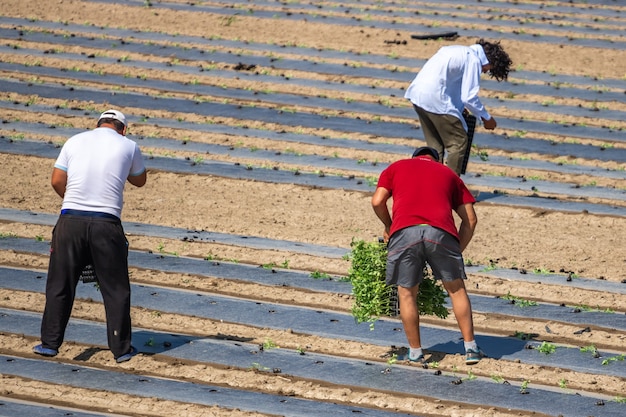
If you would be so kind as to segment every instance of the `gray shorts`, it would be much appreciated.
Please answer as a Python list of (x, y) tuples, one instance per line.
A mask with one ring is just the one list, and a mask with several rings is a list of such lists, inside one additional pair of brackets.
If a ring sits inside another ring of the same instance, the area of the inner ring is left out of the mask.
[(452, 281), (459, 278), (466, 279), (464, 264), (458, 240), (453, 236), (443, 230), (427, 225), (419, 225), (401, 229), (393, 234), (388, 244), (388, 253), (386, 275), (386, 284), (391, 285), (396, 285), (409, 288), (421, 283), (424, 277), (423, 271), (426, 263), (432, 268), (434, 278), (444, 281)]

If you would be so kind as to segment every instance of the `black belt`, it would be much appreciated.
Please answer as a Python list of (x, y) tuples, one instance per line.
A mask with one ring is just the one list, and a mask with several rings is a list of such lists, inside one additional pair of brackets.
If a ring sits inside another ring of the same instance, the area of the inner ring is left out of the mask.
[(71, 209), (62, 209), (61, 212), (62, 215), (70, 215), (90, 217), (106, 218), (120, 221), (118, 217), (109, 213), (100, 212), (92, 211), (87, 211)]

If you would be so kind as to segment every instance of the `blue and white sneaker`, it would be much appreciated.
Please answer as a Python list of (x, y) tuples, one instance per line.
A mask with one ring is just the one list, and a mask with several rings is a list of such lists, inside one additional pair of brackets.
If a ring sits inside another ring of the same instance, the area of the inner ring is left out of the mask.
[(137, 349), (135, 347), (131, 346), (129, 352), (116, 358), (115, 359), (117, 363), (122, 363), (128, 361), (138, 353)]
[(472, 365), (478, 363), (482, 358), (486, 358), (488, 356), (478, 347), (475, 349), (471, 349), (471, 348), (466, 350), (466, 364), (468, 365)]
[(415, 358), (411, 358), (410, 355), (407, 354), (406, 358), (409, 362), (423, 364), (425, 360), (424, 355), (425, 354), (420, 354), (419, 356)]
[(40, 355), (47, 357), (53, 357), (57, 355), (58, 354), (58, 350), (56, 349), (43, 347), (43, 346), (44, 345), (40, 344), (33, 347), (33, 352)]

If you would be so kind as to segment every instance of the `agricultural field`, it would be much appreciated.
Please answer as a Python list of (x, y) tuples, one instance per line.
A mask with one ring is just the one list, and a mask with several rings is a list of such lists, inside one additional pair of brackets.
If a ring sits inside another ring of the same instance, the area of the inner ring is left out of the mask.
[[(303, 2), (296, 1), (2, 0), (0, 7), (0, 355), (0, 416), (401, 416), (626, 416), (626, 6), (621, 1), (445, 0), (436, 1), (362, 0)], [(349, 274), (351, 241), (376, 241), (384, 232), (369, 203), (380, 171), (424, 143), (417, 119), (403, 92), (423, 63), (443, 45), (475, 43), (479, 38), (500, 41), (514, 62), (508, 82), (498, 83), (483, 75), (480, 97), (499, 124), (493, 132), (477, 127), (467, 174), (462, 177), (478, 195), (476, 235), (464, 254), (478, 343), (489, 356), (474, 366), (465, 366), (462, 342), (454, 318), (422, 317), (422, 334), (428, 367), (406, 362), (406, 340), (398, 317), (383, 317), (373, 325), (354, 322)], [(67, 137), (94, 127), (99, 114), (112, 107), (123, 111), (129, 121), (129, 137), (140, 144), (148, 169), (148, 182), (144, 188), (127, 188), (122, 218), (130, 246), (133, 342), (140, 353), (129, 362), (117, 365), (107, 348), (103, 303), (94, 284), (80, 284), (65, 342), (56, 358), (46, 359), (31, 353), (39, 338), (51, 233), (62, 203), (49, 184), (54, 160)]]

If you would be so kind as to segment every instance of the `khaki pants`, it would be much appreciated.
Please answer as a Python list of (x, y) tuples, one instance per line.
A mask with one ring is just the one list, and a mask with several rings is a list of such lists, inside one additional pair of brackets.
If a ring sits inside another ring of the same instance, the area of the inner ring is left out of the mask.
[(444, 115), (432, 113), (414, 105), (413, 107), (418, 115), (421, 127), (427, 145), (437, 150), (441, 158), (440, 162), (444, 162), (444, 150), (448, 153), (445, 164), (460, 176), (463, 166), (463, 161), (468, 142), (468, 137), (461, 120), (454, 116), (444, 114)]

